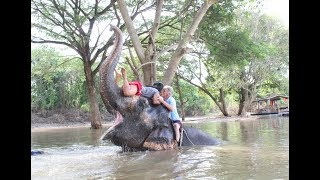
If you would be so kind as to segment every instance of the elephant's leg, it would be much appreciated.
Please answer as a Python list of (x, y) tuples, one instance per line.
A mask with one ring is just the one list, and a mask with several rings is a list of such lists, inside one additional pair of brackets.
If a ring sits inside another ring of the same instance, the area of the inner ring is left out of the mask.
[(151, 150), (161, 150), (172, 149), (176, 147), (177, 147), (177, 145), (176, 141), (173, 140), (172, 131), (170, 132), (168, 128), (158, 128), (153, 131), (152, 131), (143, 144), (143, 147), (148, 149)]

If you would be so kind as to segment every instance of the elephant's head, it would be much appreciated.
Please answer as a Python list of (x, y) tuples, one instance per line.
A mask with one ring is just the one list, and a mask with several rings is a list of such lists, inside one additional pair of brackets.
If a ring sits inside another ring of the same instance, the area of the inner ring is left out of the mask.
[(111, 30), (115, 31), (115, 43), (112, 52), (105, 61), (101, 64), (99, 72), (100, 78), (100, 95), (106, 107), (111, 106), (116, 112), (116, 117), (114, 123), (114, 125), (107, 130), (102, 137), (103, 140), (109, 140), (118, 146), (122, 146), (123, 151), (150, 150), (155, 150), (173, 148), (175, 144), (172, 136), (173, 132), (168, 115), (169, 111), (161, 105), (153, 105), (151, 101), (141, 96), (136, 96), (128, 97), (124, 96), (122, 90), (115, 82), (114, 71), (117, 64), (122, 50), (123, 42), (122, 32), (115, 26), (111, 26)]

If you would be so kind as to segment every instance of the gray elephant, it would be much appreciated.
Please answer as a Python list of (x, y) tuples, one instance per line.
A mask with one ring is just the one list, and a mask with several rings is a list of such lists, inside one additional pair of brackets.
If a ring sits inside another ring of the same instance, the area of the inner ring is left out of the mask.
[[(109, 140), (114, 144), (122, 147), (122, 152), (129, 151), (158, 150), (163, 150), (176, 148), (178, 145), (175, 139), (174, 130), (168, 115), (169, 111), (163, 105), (155, 105), (148, 99), (141, 96), (136, 96), (128, 97), (124, 96), (122, 90), (115, 82), (114, 71), (117, 64), (122, 50), (123, 42), (122, 32), (115, 26), (111, 25), (111, 30), (115, 31), (115, 43), (111, 52), (107, 59), (102, 63), (99, 70), (100, 80), (100, 94), (104, 104), (107, 107), (112, 107), (115, 111), (115, 115), (116, 117), (114, 123), (102, 136), (102, 140)], [(198, 129), (190, 127), (183, 127), (183, 140), (181, 144), (182, 146), (195, 145), (215, 145), (220, 142), (216, 139)]]

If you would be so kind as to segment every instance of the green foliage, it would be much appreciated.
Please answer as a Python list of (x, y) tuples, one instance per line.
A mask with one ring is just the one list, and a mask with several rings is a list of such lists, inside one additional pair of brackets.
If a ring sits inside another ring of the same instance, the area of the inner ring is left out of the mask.
[(258, 93), (258, 97), (260, 98), (264, 98), (270, 96), (278, 94), (283, 95), (289, 95), (289, 85), (288, 78), (282, 77), (277, 77), (273, 76), (268, 79), (269, 80), (264, 81), (260, 90)]
[(45, 46), (44, 47), (32, 50), (31, 83), (31, 89), (32, 109), (35, 110), (63, 108), (77, 108), (82, 106), (80, 105), (87, 103), (86, 90), (84, 79), (81, 66), (81, 61), (75, 61), (75, 59), (70, 59), (63, 57), (57, 52), (53, 48), (49, 48)]
[(212, 24), (214, 25), (213, 26), (220, 24), (221, 25), (226, 25), (231, 22), (232, 22), (235, 17), (234, 11), (237, 7), (237, 6), (235, 2), (239, 2), (243, 0), (238, 1), (232, 0), (226, 0), (224, 1), (219, 1), (219, 2), (212, 5), (209, 9), (205, 16), (205, 18), (202, 22), (201, 25), (202, 29), (204, 25), (209, 25), (206, 23), (211, 22), (216, 22)]
[[(195, 87), (186, 82), (181, 80), (180, 82), (179, 80), (179, 85), (182, 92), (183, 100), (185, 102), (185, 108), (186, 116), (205, 115), (209, 113), (212, 109), (213, 105), (212, 101), (204, 94), (198, 90), (199, 89)], [(180, 115), (181, 115), (181, 107), (180, 102), (178, 98), (177, 88), (175, 86), (175, 89), (174, 96), (177, 102), (177, 108)]]
[[(193, 56), (192, 58), (185, 58), (183, 62), (179, 64), (179, 74), (183, 74), (184, 78), (195, 79), (202, 82), (202, 87), (210, 92), (214, 97), (218, 98), (219, 93), (218, 89), (221, 88), (225, 90), (226, 101), (228, 107), (237, 107), (236, 102), (239, 102), (238, 88), (243, 88), (248, 89), (250, 95), (258, 94), (258, 96), (274, 93), (279, 94), (288, 94), (288, 79), (286, 75), (288, 68), (288, 31), (284, 29), (273, 19), (266, 16), (262, 16), (253, 9), (250, 9), (244, 10), (240, 8), (236, 11), (230, 3), (230, 7), (220, 8), (219, 4), (212, 7), (199, 27), (198, 35), (205, 42), (207, 50), (211, 53), (208, 56), (204, 55)], [(202, 50), (198, 50), (199, 54), (206, 54), (206, 48)], [(238, 5), (244, 5), (239, 2)]]
[[(200, 24), (198, 33), (200, 37), (204, 40), (210, 53), (211, 58), (225, 66), (231, 64), (237, 64), (243, 66), (247, 65), (249, 60), (253, 58), (260, 58), (265, 55), (264, 48), (263, 44), (255, 42), (250, 36), (251, 31), (243, 29), (238, 23), (238, 18), (236, 13), (239, 8), (243, 8), (244, 3), (241, 1), (222, 1), (217, 4), (211, 7), (206, 15), (204, 20)], [(247, 17), (249, 15), (243, 15)]]
[(84, 103), (86, 104), (81, 105), (80, 109), (85, 112), (89, 112), (90, 111), (90, 107), (88, 103)]
[(31, 87), (32, 91), (31, 97), (32, 99), (32, 108), (37, 109), (50, 109), (54, 106), (55, 106), (58, 98), (57, 97), (57, 92), (55, 91), (54, 84), (49, 82), (42, 77), (38, 76), (34, 76), (33, 78), (33, 82)]
[[(289, 94), (287, 72), (289, 63), (288, 48), (288, 31), (281, 28), (275, 20), (266, 16), (262, 16), (255, 11), (259, 2), (253, 5), (253, 9), (245, 9), (243, 5), (248, 2), (256, 2), (249, 0), (226, 0), (220, 1), (209, 8), (197, 31), (194, 36), (195, 47), (199, 46), (204, 47), (198, 52), (201, 56), (196, 53), (184, 57), (179, 66), (179, 71), (187, 78), (202, 81), (205, 88), (215, 97), (219, 96), (219, 88), (225, 89), (227, 106), (236, 106), (239, 99), (237, 92), (239, 87), (258, 87), (257, 95), (263, 97), (273, 93)], [(32, 51), (31, 71), (32, 109), (75, 108), (86, 110), (89, 108), (82, 63), (62, 56), (53, 49), (44, 47)], [(99, 43), (95, 43), (91, 32), (83, 36), (79, 34), (80, 27), (85, 30), (89, 27), (89, 19), (93, 18), (92, 6), (96, 2), (81, 2), (81, 7), (84, 11), (78, 11), (67, 4), (59, 3), (59, 9), (66, 13), (58, 14), (53, 5), (45, 1), (48, 5), (43, 6), (42, 1), (32, 1), (32, 13), (39, 18), (32, 23), (32, 27), (36, 27), (40, 33), (45, 31), (52, 39), (70, 43), (73, 47), (84, 46), (83, 42), (89, 35), (91, 49), (99, 49), (103, 46), (93, 48), (92, 45), (96, 44), (103, 45), (104, 38), (100, 38)], [(161, 19), (161, 24), (156, 39), (157, 49), (162, 50), (179, 41), (181, 36), (186, 32), (198, 7), (204, 1), (165, 1)], [(188, 115), (204, 115), (212, 111), (215, 107), (212, 99), (195, 87), (183, 81), (179, 81)], [(172, 51), (162, 55), (157, 62), (157, 79), (162, 80), (161, 76), (167, 67)], [(103, 15), (98, 17), (97, 22), (103, 24), (110, 22), (116, 17), (112, 11), (108, 11)], [(150, 29), (153, 18), (145, 17), (146, 21), (135, 21), (135, 26), (140, 27), (139, 32), (145, 31), (148, 25)], [(139, 3), (140, 10), (154, 2), (148, 1), (141, 2), (137, 1), (127, 1), (131, 13)], [(110, 3), (106, 1), (99, 1), (98, 12)], [(101, 98), (97, 97), (100, 109), (104, 110)], [(96, 30), (99, 24), (94, 24), (93, 31), (105, 32), (105, 30)], [(188, 3), (192, 3), (185, 12), (181, 11)], [(179, 110), (180, 103), (178, 99), (178, 95), (175, 91), (175, 96)], [(134, 79), (132, 72), (128, 71), (129, 79)], [(39, 5), (42, 14), (37, 11), (35, 5)], [(127, 64), (123, 62), (121, 66), (128, 68)], [(147, 34), (140, 36), (140, 39), (146, 38)], [(98, 61), (90, 68), (97, 67)], [(97, 90), (100, 82), (96, 79)], [(57, 26), (55, 22), (62, 26)]]

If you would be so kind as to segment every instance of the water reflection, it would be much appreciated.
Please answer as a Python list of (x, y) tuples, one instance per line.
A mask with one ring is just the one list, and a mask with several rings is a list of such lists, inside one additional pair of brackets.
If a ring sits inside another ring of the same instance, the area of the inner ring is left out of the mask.
[(88, 128), (57, 129), (44, 132), (32, 132), (31, 140), (33, 149), (43, 150), (45, 154), (31, 157), (31, 169), (32, 179), (149, 179), (288, 179), (289, 121), (289, 117), (271, 117), (254, 120), (223, 122), (213, 122), (193, 124), (186, 124), (186, 126), (193, 126), (199, 128), (215, 137), (219, 138), (224, 142), (219, 146), (208, 146), (182, 147), (177, 150), (149, 152), (119, 153), (121, 148), (110, 143), (99, 139), (106, 129), (100, 130), (92, 130)]
[(240, 132), (242, 143), (244, 143), (248, 144), (256, 142), (258, 137), (258, 132), (259, 120), (256, 124), (253, 120), (252, 123), (244, 122), (245, 121), (241, 121), (239, 122), (240, 126)]
[(221, 135), (221, 139), (225, 141), (228, 141), (228, 123), (226, 122), (221, 122), (220, 125), (220, 130), (219, 128)]
[(96, 130), (98, 129), (91, 129), (88, 127), (82, 127), (80, 128), (67, 128), (55, 129), (51, 129), (45, 132), (33, 132), (31, 135), (32, 146), (34, 146), (34, 148), (61, 147), (68, 146), (77, 144), (92, 145), (92, 146), (99, 145), (101, 144), (100, 137), (106, 129), (106, 127), (102, 129)]
[[(133, 153), (124, 153), (119, 156), (120, 162), (115, 172), (111, 175), (109, 177), (117, 179), (145, 179), (164, 178), (173, 178), (179, 176), (179, 171), (175, 168), (179, 168), (180, 164), (178, 163), (179, 151), (174, 151), (168, 150), (170, 151), (143, 152)], [(120, 163), (122, 162), (131, 162), (129, 163)]]

